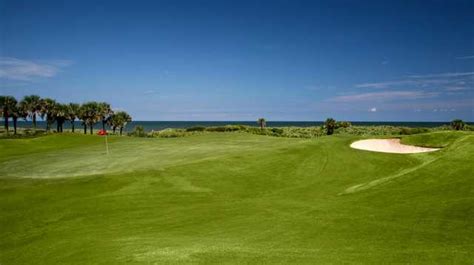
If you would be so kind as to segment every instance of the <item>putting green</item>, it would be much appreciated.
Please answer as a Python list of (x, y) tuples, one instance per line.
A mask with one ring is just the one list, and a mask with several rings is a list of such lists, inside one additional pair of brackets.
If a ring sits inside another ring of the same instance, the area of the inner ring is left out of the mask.
[(474, 133), (441, 132), (405, 137), (401, 143), (431, 147), (445, 147), (437, 152), (403, 155), (360, 151), (349, 147), (350, 143), (360, 138), (349, 136), (333, 136), (314, 139), (289, 139), (238, 133), (213, 133), (173, 139), (158, 139), (123, 137), (109, 137), (110, 155), (105, 154), (104, 138), (96, 136), (70, 135), (54, 135), (30, 139), (0, 140), (0, 264), (394, 264), (472, 264), (474, 240), (474, 174)]

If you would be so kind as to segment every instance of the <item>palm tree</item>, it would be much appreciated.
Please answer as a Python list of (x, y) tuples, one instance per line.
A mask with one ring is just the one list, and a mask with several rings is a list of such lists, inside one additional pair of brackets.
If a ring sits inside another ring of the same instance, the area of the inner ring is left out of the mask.
[(1, 115), (4, 119), (4, 125), (7, 135), (9, 132), (9, 118), (12, 114), (17, 103), (17, 101), (14, 97), (10, 96), (0, 96), (0, 101)]
[(29, 116), (32, 120), (34, 130), (36, 130), (36, 119), (37, 115), (41, 110), (41, 99), (39, 96), (35, 95), (29, 95), (31, 96), (26, 96), (21, 100), (20, 105), (21, 109), (27, 111)]
[(328, 118), (328, 120), (327, 118), (325, 122), (325, 126), (327, 134), (328, 135), (332, 135), (334, 132), (335, 127), (336, 129), (336, 121), (332, 118)]
[(132, 120), (131, 116), (127, 113), (123, 111), (119, 111), (111, 115), (109, 120), (108, 121), (109, 125), (112, 127), (113, 131), (114, 134), (116, 130), (116, 128), (119, 128), (120, 132), (120, 135), (122, 135), (123, 129), (126, 125), (127, 123), (132, 121)]
[(456, 130), (462, 130), (464, 128), (465, 124), (466, 123), (462, 120), (460, 119), (456, 119), (451, 122), (451, 127)]
[(84, 131), (86, 134), (87, 126), (89, 126), (90, 130), (90, 134), (93, 134), (93, 128), (94, 124), (101, 120), (101, 115), (99, 112), (99, 105), (97, 102), (91, 101), (93, 102), (88, 102), (83, 104), (81, 107), (80, 113), (80, 117), (83, 122), (84, 127)]
[(18, 104), (18, 103), (14, 105), (11, 111), (11, 115), (13, 120), (14, 132), (15, 136), (17, 133), (17, 124), (18, 118), (22, 118), (26, 120), (28, 116), (28, 112), (23, 109), (20, 104)]
[(262, 130), (266, 127), (266, 120), (263, 118), (259, 118), (257, 121), (257, 122)]
[(46, 119), (46, 131), (49, 131), (52, 124), (54, 123), (55, 119), (55, 113), (54, 115), (55, 108), (57, 104), (56, 101), (50, 98), (46, 98), (41, 100), (41, 104), (40, 115), (44, 121), (45, 117)]
[(75, 122), (76, 118), (78, 118), (80, 111), (80, 105), (75, 103), (69, 103), (67, 106), (67, 120), (69, 120), (71, 124), (72, 131), (74, 134), (75, 128)]
[(81, 105), (78, 111), (77, 116), (82, 122), (81, 121), (82, 126), (83, 124), (84, 134), (87, 134), (87, 112), (86, 108), (87, 108), (84, 104), (82, 105)]
[(108, 119), (110, 118), (113, 113), (113, 112), (109, 103), (104, 102), (100, 102), (102, 103), (97, 103), (97, 111), (99, 116), (102, 123), (102, 129), (105, 130), (105, 124), (106, 124)]
[(68, 119), (68, 106), (63, 104), (55, 104), (52, 114), (54, 121), (56, 121), (57, 125), (57, 132), (63, 132), (63, 126), (64, 122)]

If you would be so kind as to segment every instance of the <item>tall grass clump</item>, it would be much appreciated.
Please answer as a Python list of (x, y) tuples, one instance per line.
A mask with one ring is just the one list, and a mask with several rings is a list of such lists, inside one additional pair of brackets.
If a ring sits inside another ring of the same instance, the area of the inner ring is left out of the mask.
[(130, 136), (141, 137), (145, 137), (148, 135), (145, 132), (144, 127), (140, 125), (138, 125), (134, 127), (133, 131), (128, 134)]

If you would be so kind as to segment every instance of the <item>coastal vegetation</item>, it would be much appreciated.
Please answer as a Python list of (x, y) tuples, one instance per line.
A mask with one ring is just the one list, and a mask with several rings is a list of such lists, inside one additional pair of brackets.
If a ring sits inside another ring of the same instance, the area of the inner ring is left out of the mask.
[(57, 125), (56, 132), (64, 132), (63, 125), (68, 120), (71, 124), (72, 133), (75, 131), (75, 121), (79, 119), (84, 128), (84, 134), (87, 134), (87, 128), (89, 128), (90, 134), (93, 134), (94, 125), (100, 122), (104, 131), (108, 125), (115, 131), (117, 127), (120, 131), (121, 136), (123, 129), (132, 119), (130, 115), (123, 111), (114, 112), (109, 103), (92, 101), (81, 104), (74, 103), (62, 104), (51, 98), (42, 98), (36, 95), (25, 96), (20, 102), (12, 96), (0, 96), (0, 102), (1, 116), (4, 121), (4, 129), (6, 134), (9, 134), (9, 122), (11, 117), (14, 127), (13, 134), (17, 135), (17, 123), (18, 119), (31, 120), (33, 127), (33, 132), (35, 135), (37, 128), (37, 117), (40, 116), (46, 123), (46, 132), (50, 131), (53, 124)]
[[(127, 135), (131, 136), (169, 138), (182, 137), (213, 132), (224, 132), (247, 133), (259, 135), (263, 135), (276, 137), (299, 138), (316, 138), (324, 136), (328, 134), (343, 135), (370, 136), (398, 136), (418, 134), (431, 132), (453, 130), (454, 128), (450, 126), (443, 126), (431, 128), (378, 125), (379, 126), (357, 126), (353, 125), (349, 122), (343, 121), (336, 121), (332, 119), (329, 124), (330, 128), (328, 130), (328, 125), (305, 127), (256, 127), (244, 125), (236, 125), (214, 126), (209, 127), (201, 126), (197, 126), (186, 128), (169, 128), (157, 131), (146, 132), (140, 128), (139, 134), (136, 129)], [(474, 131), (474, 126), (465, 125), (462, 130), (469, 131)]]
[[(70, 132), (75, 132), (75, 125), (78, 120), (83, 127), (83, 133), (93, 134), (94, 126), (99, 124), (102, 130), (111, 129), (112, 134), (122, 135), (126, 125), (132, 121), (132, 117), (125, 111), (113, 111), (109, 103), (92, 101), (81, 104), (73, 103), (63, 104), (49, 98), (42, 98), (36, 95), (29, 95), (19, 101), (11, 96), (0, 96), (0, 104), (1, 116), (4, 121), (4, 134), (8, 135), (10, 131), (9, 126), (9, 121), (13, 121), (13, 137), (18, 133), (18, 120), (31, 120), (33, 128), (21, 128), (22, 136), (33, 136), (44, 132), (37, 129), (37, 117), (41, 117), (46, 123), (46, 132), (52, 131), (52, 126), (56, 124), (56, 132), (64, 132), (64, 123), (70, 122)], [(474, 131), (474, 126), (470, 125), (459, 119), (453, 120), (449, 125), (433, 128), (413, 128), (409, 127), (380, 125), (376, 126), (355, 126), (346, 121), (338, 121), (329, 117), (322, 126), (302, 127), (267, 127), (267, 120), (260, 117), (257, 121), (258, 128), (246, 125), (204, 126), (197, 126), (186, 128), (169, 128), (158, 131), (147, 131), (141, 126), (136, 127), (131, 131), (127, 132), (127, 136), (146, 137), (172, 138), (212, 132), (239, 132), (277, 137), (300, 138), (314, 138), (332, 134), (348, 135), (371, 136), (407, 135), (447, 130), (457, 130)]]

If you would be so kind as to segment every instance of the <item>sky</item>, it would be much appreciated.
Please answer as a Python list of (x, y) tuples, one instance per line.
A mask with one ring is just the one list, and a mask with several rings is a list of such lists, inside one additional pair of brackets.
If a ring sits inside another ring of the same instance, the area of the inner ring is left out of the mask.
[(261, 117), (275, 121), (318, 121), (330, 117), (340, 120), (361, 121), (447, 121), (458, 118), (474, 122), (474, 4), (473, 0), (419, 1), (294, 1), (226, 1), (117, 1), (43, 1), (0, 0), (0, 94), (22, 97), (31, 94), (54, 98), (61, 102), (107, 101), (117, 110), (126, 110), (137, 120), (230, 120), (251, 121)]

